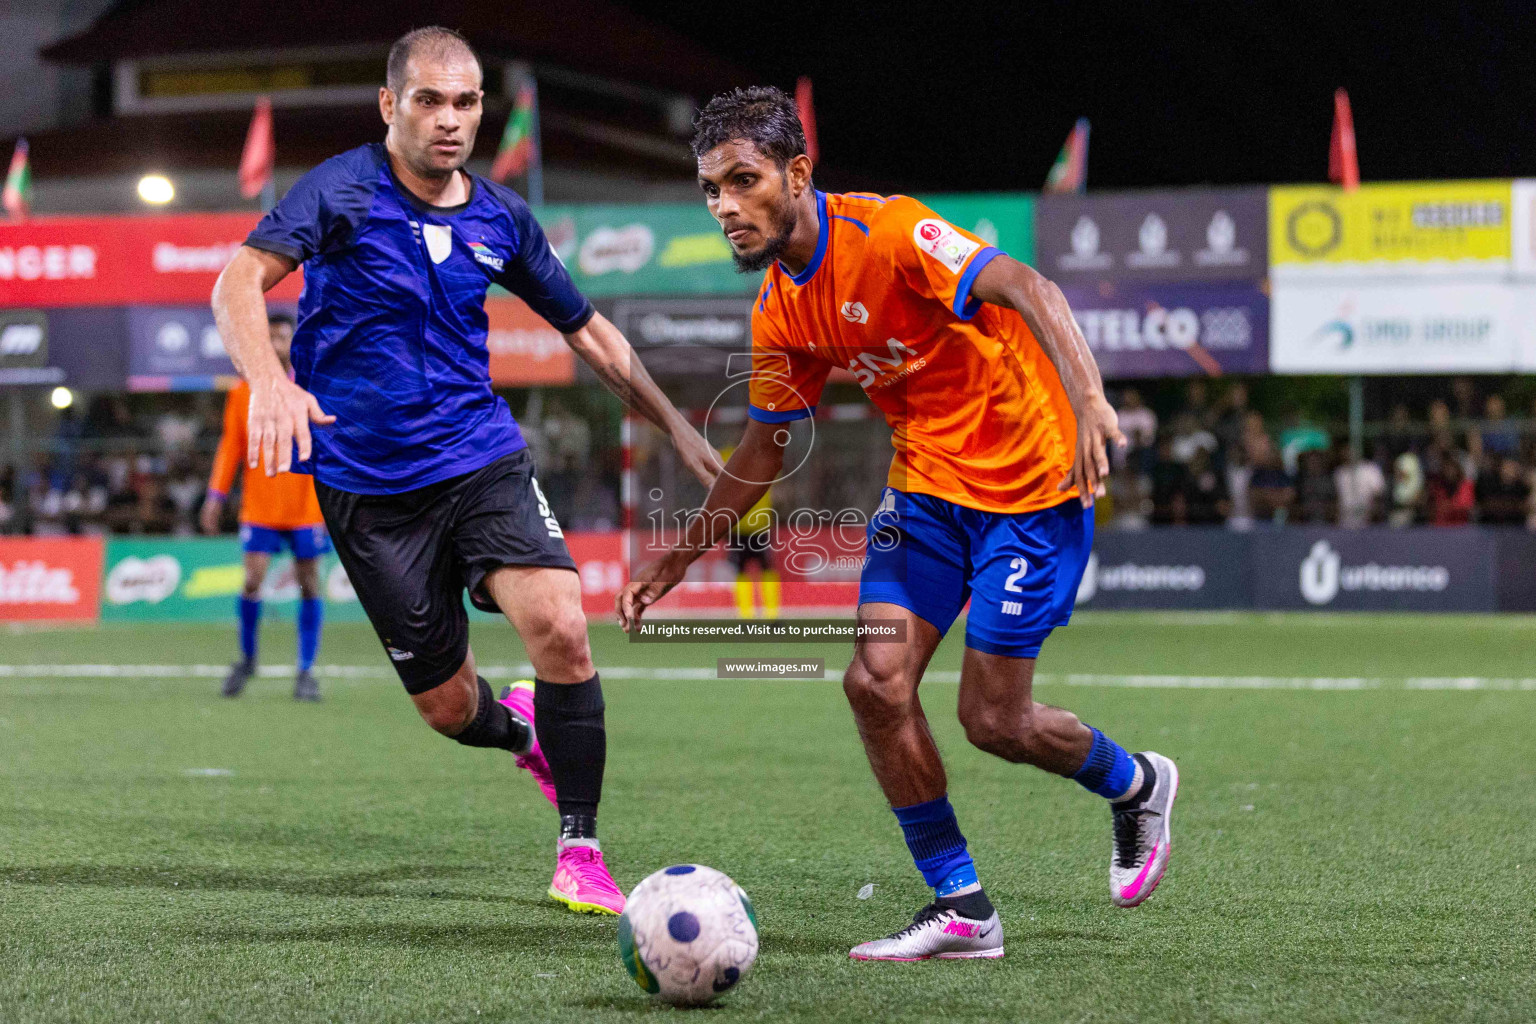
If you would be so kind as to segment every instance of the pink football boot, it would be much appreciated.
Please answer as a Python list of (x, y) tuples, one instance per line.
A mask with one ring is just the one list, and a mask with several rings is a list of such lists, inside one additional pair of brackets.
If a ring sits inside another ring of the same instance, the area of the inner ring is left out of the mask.
[(519, 680), (503, 692), (498, 701), (527, 722), (534, 733), (534, 740), (529, 752), (514, 757), (517, 766), (529, 771), (550, 803), (556, 804), (556, 792), (551, 771), (538, 742), (535, 724), (534, 695), (534, 683), (528, 680)]
[(548, 893), (555, 900), (564, 904), (573, 912), (618, 915), (624, 911), (625, 897), (614, 881), (604, 862), (601, 850), (595, 846), (581, 845), (584, 840), (557, 841), (557, 865)]

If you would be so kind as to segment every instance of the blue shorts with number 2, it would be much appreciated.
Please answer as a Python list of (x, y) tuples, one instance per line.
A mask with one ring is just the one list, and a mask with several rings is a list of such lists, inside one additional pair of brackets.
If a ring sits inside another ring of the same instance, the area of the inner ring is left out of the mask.
[(902, 606), (946, 633), (969, 598), (971, 603), (966, 630), (966, 645), (984, 653), (1034, 659), (1051, 630), (1068, 624), (1093, 541), (1093, 515), (1075, 497), (1048, 509), (1024, 513), (995, 513), (963, 507), (934, 496), (887, 488), (867, 530), (867, 553), (860, 584), (859, 603), (886, 602)]

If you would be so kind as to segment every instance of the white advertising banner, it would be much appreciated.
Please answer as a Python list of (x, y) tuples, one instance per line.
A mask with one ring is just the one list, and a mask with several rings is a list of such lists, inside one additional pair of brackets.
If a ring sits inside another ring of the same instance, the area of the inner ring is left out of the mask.
[(1522, 280), (1513, 285), (1515, 314), (1518, 321), (1518, 332), (1515, 370), (1522, 372), (1536, 372), (1536, 280)]
[(1275, 285), (1271, 306), (1271, 365), (1273, 372), (1296, 374), (1332, 373), (1395, 374), (1461, 372), (1507, 372), (1515, 368), (1526, 330), (1521, 326), (1522, 289), (1507, 283), (1371, 283), (1348, 288), (1294, 283)]
[(1512, 239), (1512, 269), (1517, 278), (1536, 278), (1536, 179), (1517, 179), (1512, 184), (1511, 213)]

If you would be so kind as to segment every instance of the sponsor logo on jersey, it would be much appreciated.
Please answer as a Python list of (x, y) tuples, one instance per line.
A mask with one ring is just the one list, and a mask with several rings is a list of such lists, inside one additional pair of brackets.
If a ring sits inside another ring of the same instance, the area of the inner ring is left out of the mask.
[(490, 247), (479, 241), (470, 242), (470, 249), (476, 261), (491, 268), (499, 274), (504, 270), (505, 260), (494, 252)]
[[(887, 354), (866, 351), (849, 360), (847, 367), (854, 375), (859, 385), (867, 391), (886, 387), (926, 367), (926, 358), (919, 356), (916, 350), (893, 337), (886, 340)], [(909, 363), (908, 357), (917, 357)]]
[(387, 650), (390, 657), (393, 661), (400, 662), (410, 660), (414, 658), (414, 653), (389, 646)]
[(852, 323), (863, 324), (868, 323), (869, 315), (867, 308), (860, 302), (843, 302), (840, 312), (844, 319)]
[(954, 273), (958, 273), (969, 257), (980, 248), (980, 244), (960, 234), (958, 230), (944, 221), (930, 218), (920, 221), (914, 229), (914, 241), (918, 249)]

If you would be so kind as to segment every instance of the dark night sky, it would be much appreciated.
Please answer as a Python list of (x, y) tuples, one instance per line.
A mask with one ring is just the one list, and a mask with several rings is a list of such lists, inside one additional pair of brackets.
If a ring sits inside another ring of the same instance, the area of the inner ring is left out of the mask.
[(1334, 87), (1350, 89), (1363, 177), (1369, 180), (1536, 175), (1536, 4), (1368, 3), (1013, 3), (846, 4), (797, 0), (703, 6), (635, 0), (628, 5), (784, 87), (803, 73), (814, 79), (823, 163), (831, 170), (906, 189), (1037, 189), (1076, 116), (1091, 118), (1090, 188), (1324, 180)]

